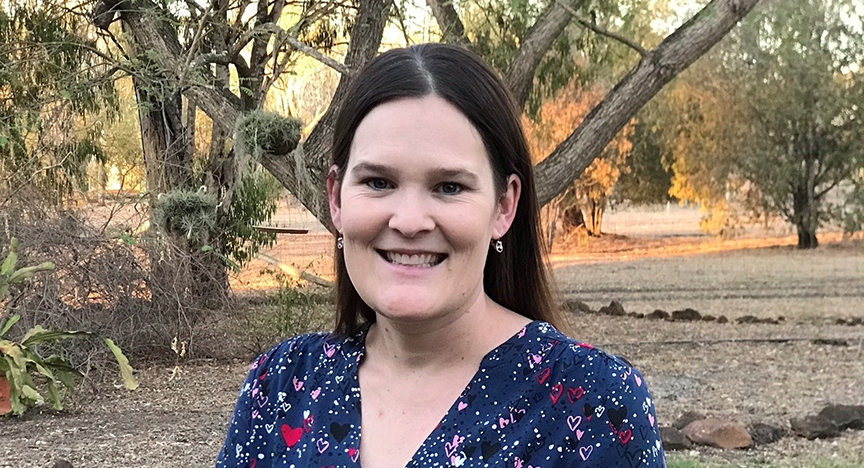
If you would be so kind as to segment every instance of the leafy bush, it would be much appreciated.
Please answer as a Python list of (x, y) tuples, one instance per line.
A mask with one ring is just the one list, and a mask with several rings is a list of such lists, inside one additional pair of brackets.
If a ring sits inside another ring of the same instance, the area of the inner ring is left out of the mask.
[(316, 286), (301, 286), (294, 280), (280, 273), (265, 270), (265, 273), (273, 274), (280, 285), (279, 289), (263, 303), (263, 307), (251, 311), (244, 317), (242, 327), (247, 333), (247, 349), (253, 354), (259, 354), (267, 350), (274, 344), (293, 336), (311, 332), (328, 330), (332, 328), (333, 316), (335, 308), (330, 291)]
[[(40, 386), (34, 382), (33, 376), (38, 375), (45, 381), (44, 387), (55, 409), (62, 410), (63, 389), (74, 389), (74, 378), (80, 374), (67, 360), (56, 354), (44, 358), (33, 348), (39, 344), (84, 336), (97, 336), (93, 333), (78, 331), (49, 331), (37, 325), (26, 332), (19, 342), (2, 338), (20, 319), (20, 315), (13, 315), (7, 320), (0, 321), (0, 371), (7, 380), (10, 388), (9, 398), (12, 412), (19, 415), (24, 413), (27, 407), (43, 403), (45, 399), (40, 392)], [(39, 265), (17, 269), (17, 240), (12, 238), (6, 258), (0, 267), (0, 303), (5, 301), (10, 286), (20, 284), (37, 273), (53, 270), (55, 265), (47, 261)], [(135, 389), (138, 385), (127, 359), (113, 341), (106, 338), (104, 342), (114, 355), (119, 365), (125, 386), (130, 389)], [(0, 309), (0, 318), (4, 310)]]

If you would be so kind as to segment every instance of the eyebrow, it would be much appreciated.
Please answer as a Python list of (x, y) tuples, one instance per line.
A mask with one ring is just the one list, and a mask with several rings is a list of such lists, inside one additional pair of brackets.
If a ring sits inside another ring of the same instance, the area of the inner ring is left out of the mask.
[[(457, 168), (452, 168), (438, 167), (430, 171), (432, 178), (441, 179), (456, 179), (475, 184), (479, 181), (479, 176), (465, 169)], [(357, 175), (358, 173), (369, 172), (387, 175), (392, 175), (393, 169), (385, 165), (369, 162), (361, 162), (352, 168), (352, 174)]]

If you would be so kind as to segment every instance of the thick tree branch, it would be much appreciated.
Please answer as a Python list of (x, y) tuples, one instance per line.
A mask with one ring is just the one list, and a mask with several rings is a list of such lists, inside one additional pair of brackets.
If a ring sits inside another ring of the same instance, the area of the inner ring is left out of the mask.
[(443, 35), (442, 42), (467, 46), (470, 44), (465, 34), (465, 28), (453, 5), (453, 0), (427, 0), (427, 4), (430, 8)]
[[(571, 14), (563, 2), (553, 1), (547, 6), (521, 40), (518, 52), (504, 75), (505, 82), (513, 95), (518, 108), (523, 108), (531, 89), (536, 69), (546, 52), (560, 35), (571, 21)], [(583, 0), (574, 0), (577, 9)]]
[(640, 45), (634, 41), (621, 35), (606, 30), (601, 28), (595, 24), (579, 16), (576, 11), (567, 5), (561, 0), (554, 0), (558, 3), (567, 11), (572, 15), (575, 20), (583, 26), (591, 30), (599, 35), (607, 37), (617, 41), (631, 48), (643, 56), (648, 52)]
[[(266, 156), (262, 157), (261, 163), (269, 171), (326, 227), (332, 231), (333, 227), (331, 223), (324, 184), (330, 162), (333, 126), (341, 108), (346, 91), (353, 78), (353, 73), (343, 74), (328, 109), (310, 133), (309, 137), (296, 148), (288, 157)], [(352, 71), (361, 69), (378, 51), (391, 4), (391, 0), (361, 0), (355, 21), (350, 34), (351, 38), (345, 60), (345, 66)]]
[(538, 200), (544, 205), (568, 187), (601, 152), (628, 121), (666, 84), (706, 52), (721, 39), (754, 7), (758, 0), (713, 0), (697, 14), (665, 39), (654, 49), (647, 53), (633, 69), (623, 78), (585, 118), (578, 128), (543, 161), (537, 167)]

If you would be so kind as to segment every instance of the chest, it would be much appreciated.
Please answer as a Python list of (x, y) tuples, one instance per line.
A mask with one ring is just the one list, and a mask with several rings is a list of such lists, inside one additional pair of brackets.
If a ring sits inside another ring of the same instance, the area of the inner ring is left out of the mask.
[(360, 373), (359, 380), (362, 397), (362, 413), (360, 451), (361, 465), (379, 468), (401, 468), (406, 466), (418, 450), (441, 423), (442, 418), (452, 410), (464, 388), (471, 379), (471, 374), (462, 375), (458, 370), (449, 374), (436, 377), (397, 379)]

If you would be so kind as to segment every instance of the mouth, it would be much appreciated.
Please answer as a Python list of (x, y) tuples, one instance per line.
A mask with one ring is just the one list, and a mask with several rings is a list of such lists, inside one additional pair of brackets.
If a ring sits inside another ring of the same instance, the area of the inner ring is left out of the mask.
[(447, 258), (447, 254), (431, 252), (410, 252), (404, 251), (376, 250), (379, 255), (387, 262), (395, 265), (425, 268), (433, 267), (441, 263)]

